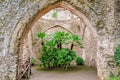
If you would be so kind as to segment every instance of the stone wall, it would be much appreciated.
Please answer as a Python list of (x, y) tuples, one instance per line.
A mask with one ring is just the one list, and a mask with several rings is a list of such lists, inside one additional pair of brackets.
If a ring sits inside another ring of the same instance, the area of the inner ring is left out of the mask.
[(115, 16), (115, 29), (114, 29), (116, 33), (115, 34), (115, 38), (114, 38), (116, 42), (116, 44), (120, 44), (120, 0), (115, 0), (115, 9), (114, 7), (115, 11), (115, 14), (114, 12)]
[(16, 62), (17, 56), (13, 55), (15, 56), (8, 55), (5, 57), (0, 57), (0, 79), (3, 80), (16, 80), (16, 69), (17, 67)]
[[(16, 57), (13, 57), (17, 54), (19, 45), (19, 40), (21, 39), (22, 33), (29, 21), (33, 21), (32, 20), (36, 15), (37, 17), (37, 12), (39, 12), (46, 7), (54, 4), (57, 2), (59, 2), (59, 0), (16, 0), (0, 0), (0, 46), (0, 71), (2, 71), (2, 73), (0, 73), (0, 79), (3, 80), (15, 80), (16, 70), (15, 65), (16, 67), (15, 61), (16, 63)], [(65, 1), (67, 2), (81, 12), (89, 19), (96, 30), (98, 35), (97, 39), (98, 41), (97, 46), (98, 44), (97, 50), (98, 48), (97, 55), (97, 62), (98, 76), (102, 79), (100, 80), (105, 80), (110, 74), (112, 72), (117, 72), (113, 70), (116, 70), (115, 66), (113, 67), (109, 66), (108, 63), (108, 62), (113, 61), (113, 57), (114, 53), (113, 52), (114, 46), (119, 43), (120, 39), (119, 19), (119, 11), (114, 13), (115, 6), (119, 8), (119, 5), (113, 3), (120, 0), (62, 0), (60, 1)], [(9, 47), (10, 49), (13, 47), (14, 48), (10, 53), (9, 51)], [(10, 42), (12, 42), (13, 46), (10, 47)], [(10, 69), (11, 71), (11, 76), (9, 73)], [(113, 66), (114, 64), (112, 63), (111, 65)], [(10, 67), (9, 68), (10, 65), (14, 65)], [(12, 39), (11, 37), (12, 35)], [(15, 45), (15, 49), (14, 47)], [(8, 60), (9, 58), (9, 62)]]

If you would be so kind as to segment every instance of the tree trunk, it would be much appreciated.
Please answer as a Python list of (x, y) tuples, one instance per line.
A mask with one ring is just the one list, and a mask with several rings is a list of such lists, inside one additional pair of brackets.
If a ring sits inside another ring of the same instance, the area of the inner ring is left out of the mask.
[(44, 42), (42, 41), (41, 45), (44, 46)]
[(60, 41), (60, 45), (59, 43), (60, 46), (60, 49), (62, 49), (62, 43)]
[(74, 44), (71, 44), (71, 50), (73, 50)]
[(57, 44), (57, 48), (59, 48), (59, 44)]
[(62, 45), (61, 41), (58, 45), (57, 43), (57, 48), (62, 49)]

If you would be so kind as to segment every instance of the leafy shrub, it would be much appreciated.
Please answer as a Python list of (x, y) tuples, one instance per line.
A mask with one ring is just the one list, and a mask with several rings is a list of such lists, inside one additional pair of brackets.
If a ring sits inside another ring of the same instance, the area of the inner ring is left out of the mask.
[(114, 54), (115, 52), (114, 57), (116, 61), (118, 66), (120, 66), (120, 45), (118, 45), (115, 49), (115, 50)]
[(36, 61), (37, 62), (35, 58), (33, 57), (31, 57), (30, 61), (31, 65), (35, 65)]
[[(62, 68), (67, 69), (70, 65), (72, 61), (76, 59), (77, 56), (76, 55), (75, 51), (71, 50), (73, 49), (63, 48), (62, 45), (62, 44), (66, 45), (69, 44), (73, 44), (72, 47), (73, 48), (73, 46), (78, 45), (82, 46), (81, 39), (80, 40), (79, 36), (75, 35), (71, 35), (68, 33), (63, 31), (61, 32), (56, 32), (53, 34), (49, 35), (50, 38), (47, 39), (45, 43), (44, 41), (44, 45), (41, 44), (42, 46), (41, 54), (39, 58), (41, 65), (45, 68)], [(45, 34), (43, 33), (38, 33), (38, 35), (37, 35), (43, 43), (44, 40), (43, 39), (45, 38)]]
[(84, 63), (83, 58), (79, 57), (77, 57), (76, 60), (76, 64), (79, 65), (83, 65)]
[(49, 49), (41, 54), (39, 60), (40, 58), (41, 64), (42, 66), (46, 68), (53, 68), (60, 67), (58, 68), (63, 67), (64, 67), (66, 70), (68, 66), (69, 67), (71, 63), (76, 57), (76, 56), (75, 52), (67, 48), (61, 48), (63, 49), (56, 48), (52, 48), (54, 49)]
[(110, 77), (109, 80), (120, 80), (120, 77), (116, 76), (112, 76), (114, 77)]
[[(119, 67), (118, 69), (119, 71), (118, 70), (119, 74), (118, 72), (119, 76), (120, 74), (120, 44), (115, 48), (114, 57), (116, 62), (118, 67)], [(112, 80), (120, 80), (120, 76), (119, 77), (115, 76), (109, 79)]]

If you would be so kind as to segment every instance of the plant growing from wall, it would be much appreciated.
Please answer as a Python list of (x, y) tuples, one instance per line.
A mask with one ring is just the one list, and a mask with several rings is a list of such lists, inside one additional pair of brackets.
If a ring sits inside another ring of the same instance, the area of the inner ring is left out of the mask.
[(116, 48), (115, 46), (114, 57), (114, 58), (116, 62), (119, 69), (119, 73), (118, 76), (114, 76), (114, 74), (111, 78), (111, 75), (109, 80), (120, 80), (120, 43)]
[(120, 45), (119, 45), (115, 48), (114, 57), (116, 61), (118, 66), (120, 66)]
[(115, 46), (114, 57), (116, 62), (119, 70), (119, 80), (120, 78), (120, 43), (116, 48)]
[(52, 15), (55, 19), (57, 16), (57, 12), (55, 10)]
[[(70, 66), (71, 62), (77, 58), (77, 55), (74, 53), (76, 52), (68, 48), (64, 48), (63, 49), (62, 44), (67, 45), (67, 44), (71, 44), (70, 42), (73, 35), (70, 35), (69, 33), (62, 31), (60, 32), (56, 32), (53, 34), (51, 34), (49, 40), (48, 38), (44, 44), (43, 46), (42, 44), (42, 48), (41, 52), (42, 51), (39, 58), (40, 62), (41, 65), (45, 68), (50, 68), (48, 69), (53, 68), (62, 68), (66, 69)], [(79, 45), (79, 42), (82, 47), (82, 43), (79, 41), (81, 41), (79, 37), (78, 39), (78, 36), (76, 35), (74, 36), (77, 36), (77, 39), (76, 37), (74, 43), (76, 41)], [(38, 37), (42, 40), (44, 36), (42, 36), (42, 38), (41, 38), (41, 35)]]

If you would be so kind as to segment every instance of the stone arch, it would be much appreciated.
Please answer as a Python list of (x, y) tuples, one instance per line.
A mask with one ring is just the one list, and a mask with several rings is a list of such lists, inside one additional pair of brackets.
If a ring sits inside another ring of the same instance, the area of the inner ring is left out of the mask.
[(97, 35), (98, 37), (96, 30), (91, 23), (87, 17), (82, 13), (77, 10), (69, 4), (65, 2), (59, 2), (51, 6), (49, 6), (44, 9), (43, 9), (36, 14), (35, 16), (26, 27), (26, 28), (23, 32), (23, 34), (27, 34), (28, 33), (28, 29), (29, 31), (30, 29), (38, 19), (46, 13), (55, 8), (61, 7), (62, 8), (66, 9), (70, 11), (81, 19), (91, 31), (94, 35), (97, 39)]
[(64, 29), (70, 33), (73, 34), (73, 32), (68, 29), (67, 29), (64, 27), (60, 25), (57, 25), (53, 26), (42, 32), (46, 32), (51, 29), (54, 28), (60, 27), (60, 28)]
[[(15, 30), (14, 31), (12, 37), (11, 35), (11, 39), (9, 53), (13, 54), (20, 53), (19, 49), (20, 51), (20, 45), (22, 45), (22, 41), (26, 36), (31, 28), (40, 17), (52, 9), (56, 8), (61, 7), (70, 11), (74, 14), (76, 15), (83, 21), (87, 28), (89, 28), (89, 29), (92, 33), (92, 35), (93, 33), (96, 40), (97, 42), (97, 37), (98, 37), (96, 29), (95, 29), (89, 20), (84, 14), (80, 12), (70, 5), (68, 3), (64, 2), (59, 2), (51, 6), (49, 6), (39, 11), (38, 10), (38, 14), (37, 12), (35, 16), (33, 16), (33, 17), (30, 22), (29, 20), (27, 25), (26, 23), (25, 25), (24, 20), (23, 21), (21, 20), (18, 24)], [(85, 29), (84, 32), (85, 34)], [(84, 37), (84, 34), (83, 35)]]
[[(20, 40), (22, 40), (24, 38), (31, 28), (40, 17), (51, 10), (55, 8), (61, 7), (62, 8), (66, 9), (70, 11), (74, 14), (78, 16), (85, 24), (90, 30), (94, 35), (95, 39), (97, 39), (97, 35), (98, 37), (97, 33), (96, 29), (95, 29), (87, 17), (82, 13), (77, 10), (69, 4), (65, 2), (56, 2), (58, 3), (53, 4), (55, 5), (49, 6), (39, 11), (37, 11), (39, 12), (35, 14), (37, 15), (34, 15), (32, 19), (30, 21), (26, 21), (29, 22), (27, 24), (23, 22), (25, 21), (23, 20), (19, 21), (18, 24), (11, 37), (10, 46), (9, 53), (13, 54), (17, 53), (19, 45), (22, 44)], [(85, 30), (84, 31), (85, 33)]]

